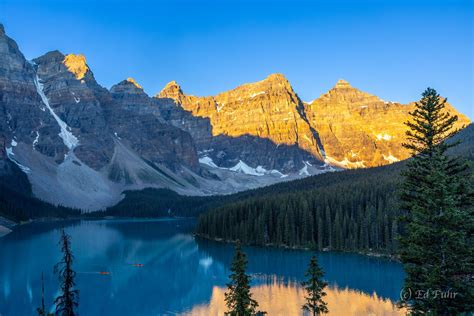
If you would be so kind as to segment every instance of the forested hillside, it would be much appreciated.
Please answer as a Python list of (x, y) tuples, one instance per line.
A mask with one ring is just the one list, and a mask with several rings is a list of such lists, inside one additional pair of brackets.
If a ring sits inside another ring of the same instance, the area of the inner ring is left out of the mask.
[(167, 189), (147, 189), (139, 191), (128, 191), (124, 192), (125, 198), (116, 205), (106, 209), (107, 210), (92, 213), (93, 216), (116, 216), (147, 217), (168, 216), (168, 215), (193, 217), (209, 210), (218, 208), (219, 206), (228, 205), (244, 200), (265, 195), (269, 195), (273, 196), (281, 194), (311, 189), (324, 188), (336, 182), (350, 182), (359, 177), (364, 178), (368, 174), (396, 174), (400, 164), (371, 169), (362, 169), (348, 170), (343, 172), (327, 173), (294, 181), (281, 183), (265, 187), (241, 192), (230, 195), (221, 195), (201, 197), (197, 196), (184, 196)]
[(53, 205), (42, 201), (32, 196), (31, 187), (26, 175), (13, 163), (8, 162), (4, 167), (11, 169), (11, 173), (0, 175), (0, 216), (17, 222), (32, 219), (46, 217), (61, 217), (80, 216), (80, 211), (69, 208)]
[[(361, 170), (347, 171), (311, 177), (304, 180), (280, 184), (259, 190), (257, 194), (237, 202), (226, 204), (201, 215), (197, 227), (197, 233), (202, 237), (232, 241), (238, 239), (247, 244), (258, 245), (270, 245), (351, 251), (371, 251), (392, 253), (397, 245), (396, 238), (402, 228), (398, 223), (399, 210), (397, 203), (398, 185), (400, 181), (400, 172), (406, 163), (402, 162), (383, 167)], [(474, 129), (472, 124), (456, 135), (453, 140), (459, 140), (463, 143), (453, 149), (452, 154), (468, 157), (472, 162), (474, 143)]]
[[(183, 196), (169, 190), (161, 189), (148, 189), (140, 191), (127, 191), (123, 200), (118, 204), (103, 211), (88, 215), (98, 217), (107, 216), (154, 217), (171, 216), (197, 216), (202, 213), (208, 212), (200, 217), (197, 229), (198, 234), (211, 238), (238, 239), (250, 244), (277, 244), (291, 246), (329, 248), (347, 250), (373, 249), (380, 251), (384, 249), (393, 249), (395, 242), (393, 238), (399, 228), (396, 221), (397, 213), (395, 197), (399, 174), (405, 163), (401, 162), (383, 167), (351, 170), (323, 174), (298, 180), (224, 196), (201, 197)], [(33, 197), (26, 175), (11, 163), (11, 168), (15, 168), (14, 176), (1, 176), (0, 187), (0, 215), (16, 221), (45, 217), (61, 217), (78, 216), (80, 211), (48, 204)], [(453, 153), (463, 155), (474, 161), (474, 128), (471, 124), (453, 138), (463, 143), (453, 149)]]
[(274, 245), (283, 246), (354, 251), (358, 250), (391, 251), (396, 247), (395, 238), (399, 232), (397, 221), (398, 214), (396, 191), (399, 180), (399, 168), (387, 167), (359, 172), (345, 172), (335, 173), (324, 179), (325, 185), (306, 189), (300, 187), (287, 193), (266, 194), (262, 196), (249, 198), (235, 203), (230, 203), (212, 210), (200, 216), (196, 232), (203, 237), (231, 240), (239, 239), (246, 244), (259, 245)]

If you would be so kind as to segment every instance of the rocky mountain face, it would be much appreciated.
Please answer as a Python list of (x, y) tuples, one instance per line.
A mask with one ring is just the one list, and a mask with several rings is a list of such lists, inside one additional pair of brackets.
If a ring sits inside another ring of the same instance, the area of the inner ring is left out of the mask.
[[(343, 80), (338, 81), (333, 88), (310, 103), (305, 103), (300, 100), (285, 77), (279, 74), (274, 74), (259, 82), (244, 85), (213, 97), (198, 97), (185, 95), (177, 82), (171, 82), (156, 96), (157, 100), (174, 100), (175, 106), (174, 113), (185, 112), (193, 115), (179, 115), (175, 125), (184, 129), (194, 135), (200, 151), (219, 165), (227, 163), (219, 160), (220, 156), (231, 157), (228, 161), (234, 163), (239, 160), (250, 161), (254, 164), (290, 172), (309, 166), (319, 166), (318, 170), (325, 170), (324, 166), (332, 166), (342, 168), (362, 168), (384, 165), (408, 158), (411, 154), (401, 145), (405, 141), (406, 121), (410, 119), (409, 112), (414, 110), (415, 103), (405, 104), (384, 101), (376, 96), (360, 91)], [(454, 115), (458, 115), (459, 119), (455, 127), (460, 128), (469, 124), (470, 120), (447, 103), (447, 110)], [(199, 128), (187, 122), (200, 117), (209, 122), (209, 128)], [(241, 139), (252, 137), (258, 139), (259, 144), (255, 146)], [(267, 153), (272, 153), (272, 157), (285, 157), (273, 162)], [(267, 140), (267, 146), (261, 143)], [(243, 154), (249, 152), (248, 158)]]
[[(167, 123), (155, 115), (148, 115), (136, 110), (134, 106), (152, 106), (152, 100), (142, 92), (131, 90), (128, 82), (117, 86), (110, 92), (97, 83), (83, 55), (64, 55), (57, 51), (50, 52), (30, 62), (26, 60), (15, 42), (6, 35), (2, 26), (0, 32), (0, 172), (5, 175), (12, 172), (11, 163), (16, 164), (28, 177), (34, 195), (51, 203), (92, 210), (112, 205), (121, 199), (121, 191), (128, 189), (140, 189), (146, 187), (166, 187), (182, 193), (199, 195), (213, 193), (222, 193), (205, 170), (201, 169), (192, 137), (186, 132)], [(134, 83), (133, 88), (140, 89)]]
[[(414, 103), (406, 104), (385, 101), (377, 97), (354, 88), (346, 81), (340, 80), (333, 88), (309, 104), (305, 104), (306, 113), (311, 126), (318, 131), (325, 154), (325, 161), (330, 164), (346, 168), (360, 168), (384, 165), (408, 158), (411, 154), (402, 145), (405, 140), (406, 127), (403, 123), (410, 119), (409, 112), (414, 110)], [(458, 115), (459, 119), (455, 127), (460, 128), (469, 124), (469, 119), (454, 109), (451, 105), (447, 103), (447, 109), (450, 113)]]
[(229, 167), (242, 161), (253, 166), (259, 166), (268, 170), (278, 170), (284, 173), (298, 171), (308, 165), (314, 165), (323, 168), (323, 159), (318, 142), (318, 134), (309, 124), (304, 113), (304, 106), (285, 77), (279, 74), (274, 74), (259, 82), (243, 85), (213, 97), (198, 97), (185, 95), (179, 85), (172, 80), (156, 97), (159, 107), (165, 110), (172, 119), (173, 124), (186, 130), (192, 134), (201, 153), (210, 158), (219, 166)]
[(49, 105), (48, 111), (51, 116), (56, 116), (60, 127), (64, 122), (65, 131), (61, 131), (64, 145), (71, 151), (83, 162), (93, 169), (98, 170), (109, 163), (113, 152), (113, 141), (108, 129), (102, 105), (96, 95), (102, 89), (96, 82), (92, 72), (88, 68), (84, 56), (71, 54), (66, 56), (58, 51), (53, 51), (33, 60), (36, 71), (36, 80)]
[(130, 147), (145, 159), (159, 165), (163, 165), (174, 171), (179, 171), (181, 166), (185, 166), (195, 172), (199, 173), (200, 169), (194, 143), (190, 134), (165, 122), (161, 117), (154, 115), (148, 115), (145, 109), (153, 107), (152, 99), (145, 94), (142, 89), (133, 79), (129, 78), (112, 87), (111, 92), (112, 99), (107, 103), (109, 104), (106, 108), (106, 117), (115, 136), (120, 139), (126, 139)]
[[(201, 97), (186, 95), (178, 84), (173, 81), (154, 97), (148, 96), (137, 82), (131, 78), (121, 81), (108, 90), (98, 84), (84, 56), (53, 51), (31, 61), (26, 60), (14, 40), (8, 37), (0, 24), (0, 180), (13, 176), (13, 168), (27, 175), (34, 196), (49, 202), (89, 210), (100, 209), (118, 203), (124, 190), (139, 190), (147, 187), (168, 188), (181, 194), (192, 195), (226, 194), (334, 170), (334, 167), (353, 168), (376, 166), (407, 158), (409, 154), (400, 146), (404, 139), (405, 122), (414, 104), (405, 105), (384, 101), (375, 96), (357, 90), (344, 81), (339, 81), (334, 88), (309, 104), (301, 101), (286, 78), (280, 74), (274, 74), (259, 82), (246, 84), (215, 96)], [(447, 110), (460, 116), (458, 127), (470, 121), (449, 105)]]
[[(5, 34), (4, 28), (0, 24), (0, 115), (2, 116), (0, 120), (0, 140), (3, 145), (0, 150), (0, 158), (4, 160), (10, 158), (14, 161), (12, 149), (19, 142), (34, 143), (35, 149), (46, 156), (56, 159), (60, 159), (65, 154), (66, 150), (62, 143), (58, 135), (60, 130), (58, 126), (53, 124), (54, 120), (46, 111), (38, 94), (35, 83), (35, 71), (30, 63), (26, 61), (15, 42), (8, 38)], [(40, 140), (35, 137), (41, 132), (45, 136)]]

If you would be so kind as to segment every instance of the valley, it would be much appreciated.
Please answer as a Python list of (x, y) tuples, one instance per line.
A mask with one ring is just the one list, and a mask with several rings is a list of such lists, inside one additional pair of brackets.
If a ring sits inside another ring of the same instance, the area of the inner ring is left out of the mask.
[(474, 156), (472, 26), (474, 12), (469, 1), (383, 1), (206, 1), (58, 1), (3, 0), (0, 7), (0, 316), (155, 315), (207, 316), (390, 315), (471, 315), (474, 310)]
[[(148, 96), (133, 78), (121, 81), (107, 90), (98, 83), (84, 56), (53, 51), (30, 61), (26, 60), (14, 40), (7, 36), (2, 25), (0, 29), (0, 74), (2, 119), (0, 156), (2, 167), (0, 177), (8, 178), (16, 166), (27, 176), (32, 196), (48, 203), (89, 212), (113, 206), (123, 198), (123, 191), (157, 188), (168, 189), (186, 196), (205, 196), (229, 194), (336, 170), (372, 167), (389, 164), (407, 158), (410, 154), (400, 146), (404, 139), (403, 122), (407, 120), (414, 105), (388, 102), (352, 87), (348, 82), (341, 80), (329, 91), (309, 103), (302, 102), (284, 75), (273, 74), (258, 82), (245, 84), (216, 96), (200, 97), (186, 95), (174, 80), (153, 97)], [(469, 124), (469, 119), (447, 104), (448, 111), (459, 116), (458, 128)]]

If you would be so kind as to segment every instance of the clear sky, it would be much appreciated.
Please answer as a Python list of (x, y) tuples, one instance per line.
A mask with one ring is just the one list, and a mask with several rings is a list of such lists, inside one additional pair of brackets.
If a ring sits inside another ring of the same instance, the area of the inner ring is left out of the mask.
[(186, 94), (210, 95), (233, 88), (243, 83), (261, 80), (271, 73), (279, 72), (285, 74), (300, 97), (306, 101), (314, 99), (332, 87), (338, 79), (346, 79), (355, 87), (377, 95), (386, 100), (402, 102), (415, 101), (427, 86), (435, 88), (463, 113), (474, 119), (474, 34), (474, 1), (402, 0), (341, 1), (337, 0), (314, 1), (239, 1), (229, 0), (207, 1), (134, 1), (0, 0), (0, 19), (9, 35), (16, 40), (26, 57), (30, 59), (55, 49), (68, 53), (83, 53), (100, 84), (108, 87), (128, 77), (134, 77), (151, 96), (157, 93), (171, 80), (178, 80)]

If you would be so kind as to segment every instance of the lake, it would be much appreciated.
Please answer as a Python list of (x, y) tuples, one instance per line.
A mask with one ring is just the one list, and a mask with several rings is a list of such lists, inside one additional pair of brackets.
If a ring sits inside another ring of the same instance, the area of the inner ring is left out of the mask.
[[(191, 235), (196, 220), (111, 220), (48, 222), (33, 223), (17, 227), (9, 234), (0, 239), (0, 316), (34, 315), (41, 301), (41, 273), (44, 272), (46, 305), (52, 312), (54, 298), (58, 293), (58, 278), (53, 273), (53, 265), (61, 259), (58, 243), (61, 228), (71, 235), (73, 252), (75, 256), (74, 268), (77, 273), (77, 284), (80, 291), (80, 303), (79, 314), (84, 315), (221, 315), (225, 312), (224, 295), (233, 253), (233, 245), (195, 238)], [(399, 263), (385, 259), (345, 253), (323, 252), (317, 254), (329, 285), (326, 298), (331, 315), (403, 315), (393, 304), (398, 299), (403, 282), (404, 273)], [(301, 307), (305, 295), (299, 284), (304, 278), (304, 273), (312, 253), (308, 251), (289, 250), (270, 248), (244, 247), (249, 263), (247, 271), (253, 278), (252, 291), (262, 310), (268, 311), (268, 315), (301, 315)]]

